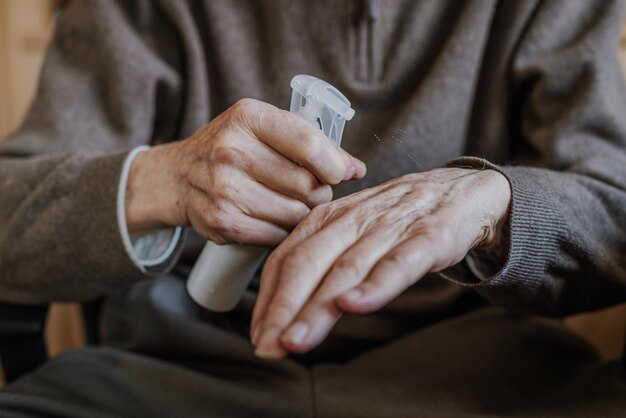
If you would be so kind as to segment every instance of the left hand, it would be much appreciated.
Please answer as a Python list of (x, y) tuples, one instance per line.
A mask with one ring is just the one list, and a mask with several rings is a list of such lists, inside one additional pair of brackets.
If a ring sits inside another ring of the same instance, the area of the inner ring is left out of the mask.
[(437, 272), (460, 262), (474, 247), (485, 246), (497, 248), (508, 216), (510, 199), (510, 187), (506, 178), (496, 171), (453, 168), (443, 168), (422, 173), (410, 174), (314, 208), (269, 258), (262, 273), (260, 291), (252, 318), (251, 335), (258, 356), (269, 359), (280, 359), (290, 352), (306, 352), (322, 342), (342, 313), (369, 313), (381, 308), (429, 272)]

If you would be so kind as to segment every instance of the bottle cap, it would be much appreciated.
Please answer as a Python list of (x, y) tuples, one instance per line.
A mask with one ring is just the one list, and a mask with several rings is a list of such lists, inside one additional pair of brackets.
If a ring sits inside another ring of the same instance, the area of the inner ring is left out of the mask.
[(346, 120), (350, 120), (355, 116), (355, 111), (351, 107), (349, 100), (338, 90), (328, 83), (315, 77), (301, 74), (296, 76), (291, 80), (292, 94), (290, 111), (301, 116), (322, 130), (325, 135), (338, 147), (340, 146), (342, 135)]

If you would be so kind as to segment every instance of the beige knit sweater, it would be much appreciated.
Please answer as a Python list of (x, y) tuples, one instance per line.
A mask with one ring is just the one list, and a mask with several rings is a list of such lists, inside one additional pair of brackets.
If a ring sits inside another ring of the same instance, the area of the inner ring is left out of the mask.
[[(345, 132), (344, 147), (368, 163), (369, 175), (362, 181), (339, 186), (338, 196), (411, 172), (427, 170), (463, 156), (481, 157), (456, 160), (454, 164), (481, 167), (494, 163), (510, 179), (513, 195), (508, 258), (500, 272), (482, 283), (468, 274), (456, 275), (462, 286), (431, 277), (389, 307), (434, 312), (456, 301), (469, 285), (495, 304), (545, 314), (563, 314), (600, 307), (626, 299), (626, 94), (616, 59), (618, 34), (622, 18), (622, 0), (576, 1), (455, 1), (380, 0), (375, 11), (360, 1), (312, 1), (270, 0), (248, 1), (179, 0), (138, 1), (83, 0), (74, 2), (63, 12), (46, 60), (37, 97), (21, 129), (0, 145), (0, 299), (17, 302), (44, 302), (56, 300), (87, 300), (144, 278), (123, 249), (117, 225), (115, 203), (121, 165), (132, 147), (183, 139), (240, 98), (249, 96), (283, 107), (288, 106), (290, 77), (303, 72), (328, 80), (348, 96), (358, 113)], [(190, 263), (199, 248), (191, 238), (182, 259), (172, 259), (170, 265)]]

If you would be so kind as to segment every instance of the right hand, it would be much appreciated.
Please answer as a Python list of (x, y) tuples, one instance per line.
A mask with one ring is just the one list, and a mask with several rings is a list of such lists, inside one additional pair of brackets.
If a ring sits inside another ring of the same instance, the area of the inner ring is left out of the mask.
[(321, 131), (300, 117), (265, 103), (250, 99), (242, 99), (185, 140), (154, 147), (138, 155), (133, 163), (126, 191), (126, 217), (130, 235), (136, 235), (171, 226), (192, 226), (199, 233), (217, 244), (236, 243), (266, 246), (278, 245), (309, 211), (312, 207), (333, 200), (330, 186), (345, 180), (362, 178), (366, 171), (365, 164), (332, 144)]

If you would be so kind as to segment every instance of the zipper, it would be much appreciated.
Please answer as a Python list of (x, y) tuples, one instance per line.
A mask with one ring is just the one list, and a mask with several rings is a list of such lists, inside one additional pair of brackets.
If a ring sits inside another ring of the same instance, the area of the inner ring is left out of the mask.
[(355, 71), (357, 80), (371, 83), (376, 79), (375, 58), (375, 41), (374, 36), (375, 24), (379, 17), (379, 4), (378, 0), (360, 0), (360, 7), (358, 9), (355, 21), (356, 40), (355, 51)]
[(367, 61), (366, 78), (367, 82), (373, 82), (375, 78), (375, 74), (374, 63), (375, 59), (374, 54), (374, 23), (379, 19), (378, 0), (364, 0), (366, 4), (364, 6), (366, 13), (366, 29)]

